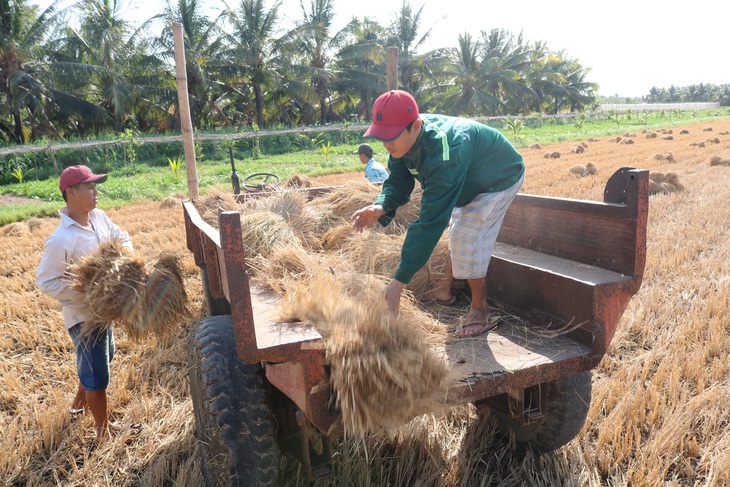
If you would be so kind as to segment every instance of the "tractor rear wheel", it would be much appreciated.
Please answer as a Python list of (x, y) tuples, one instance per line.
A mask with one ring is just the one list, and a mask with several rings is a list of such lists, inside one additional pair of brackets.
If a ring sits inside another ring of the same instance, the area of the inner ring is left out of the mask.
[[(584, 372), (553, 381), (540, 384), (525, 391), (526, 397), (538, 398), (541, 417), (532, 420), (526, 424), (521, 424), (504, 411), (503, 407), (488, 407), (489, 416), (494, 419), (500, 431), (514, 436), (517, 446), (523, 449), (529, 448), (537, 452), (547, 452), (555, 450), (570, 442), (581, 430), (587, 416), (591, 398), (591, 372)], [(482, 403), (477, 406), (482, 408)]]
[(189, 374), (199, 450), (206, 486), (262, 486), (277, 485), (280, 454), (277, 444), (273, 418), (268, 402), (262, 367), (258, 364), (245, 364), (237, 356), (231, 315), (221, 315), (201, 319), (193, 324), (194, 330), (188, 348)]

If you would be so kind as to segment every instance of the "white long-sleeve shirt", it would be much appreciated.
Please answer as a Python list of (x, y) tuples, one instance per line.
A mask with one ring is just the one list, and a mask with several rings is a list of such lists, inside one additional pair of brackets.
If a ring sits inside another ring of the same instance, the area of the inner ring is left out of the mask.
[(64, 325), (68, 329), (80, 322), (92, 319), (93, 315), (84, 302), (81, 294), (72, 290), (64, 277), (68, 266), (77, 262), (84, 256), (93, 252), (102, 244), (116, 240), (123, 246), (133, 249), (133, 245), (127, 232), (120, 229), (102, 210), (94, 209), (90, 215), (90, 226), (83, 226), (68, 216), (66, 207), (58, 211), (62, 220), (53, 233), (46, 239), (44, 252), (37, 271), (36, 284), (43, 293), (59, 301), (63, 308)]

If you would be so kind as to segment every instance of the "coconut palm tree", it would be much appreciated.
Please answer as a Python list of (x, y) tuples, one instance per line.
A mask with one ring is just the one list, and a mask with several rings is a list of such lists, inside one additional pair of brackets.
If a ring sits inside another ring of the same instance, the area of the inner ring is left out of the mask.
[(236, 8), (227, 8), (226, 13), (233, 32), (228, 36), (229, 48), (222, 53), (223, 63), (219, 72), (228, 92), (235, 101), (235, 109), (242, 114), (247, 111), (247, 99), (254, 98), (255, 123), (261, 128), (267, 127), (265, 115), (265, 90), (276, 85), (278, 80), (285, 79), (277, 59), (281, 54), (286, 38), (275, 38), (281, 0), (276, 0), (270, 9), (266, 10), (263, 0), (241, 0)]
[(458, 36), (458, 47), (449, 50), (451, 64), (450, 80), (446, 83), (438, 85), (432, 89), (434, 108), (442, 112), (457, 115), (473, 116), (481, 112), (481, 107), (487, 105), (496, 105), (500, 103), (499, 99), (488, 92), (481, 90), (482, 82), (480, 78), (480, 61), (478, 57), (482, 46), (467, 32)]
[(448, 113), (467, 116), (494, 115), (505, 111), (503, 108), (508, 101), (531, 96), (532, 92), (525, 82), (525, 73), (530, 65), (530, 52), (522, 40), (521, 36), (516, 39), (506, 31), (495, 29), (489, 32), (482, 31), (480, 38), (476, 40), (468, 33), (459, 35), (457, 48), (449, 50), (452, 68), (452, 75), (450, 81), (434, 88), (434, 103), (439, 109)]
[(393, 22), (389, 28), (390, 33), (387, 46), (396, 46), (399, 51), (399, 87), (414, 94), (418, 93), (422, 87), (423, 74), (433, 72), (426, 64), (427, 60), (434, 58), (439, 61), (438, 53), (428, 53), (424, 55), (419, 55), (418, 51), (429, 37), (432, 31), (430, 28), (421, 34), (423, 26), (422, 15), (425, 4), (415, 10), (412, 3), (404, 0)]
[(53, 130), (46, 111), (46, 103), (50, 94), (44, 79), (45, 70), (41, 52), (48, 35), (53, 28), (57, 15), (56, 1), (39, 14), (37, 6), (29, 6), (25, 0), (0, 0), (0, 91), (3, 95), (0, 99), (0, 113), (9, 113), (9, 119), (0, 118), (0, 135), (10, 141), (23, 144), (26, 140), (23, 119), (25, 113), (32, 126), (28, 128), (32, 131), (39, 129), (39, 125)]
[(335, 74), (331, 68), (331, 54), (333, 50), (338, 48), (344, 39), (344, 35), (329, 36), (334, 14), (333, 0), (310, 0), (308, 8), (304, 5), (304, 0), (300, 0), (302, 19), (298, 27), (298, 40), (300, 53), (303, 57), (303, 63), (309, 67), (309, 72), (312, 88), (316, 94), (319, 112), (319, 122), (323, 124), (327, 122), (331, 84), (335, 78)]
[(224, 92), (218, 82), (210, 77), (219, 68), (222, 61), (219, 54), (224, 48), (224, 33), (221, 27), (221, 20), (227, 13), (221, 12), (216, 19), (211, 20), (203, 13), (206, 8), (204, 2), (196, 0), (178, 0), (174, 3), (168, 0), (162, 15), (165, 19), (165, 25), (158, 40), (161, 50), (157, 55), (169, 62), (174, 59), (174, 42), (170, 22), (181, 22), (185, 47), (187, 77), (191, 108), (191, 115), (193, 126), (198, 129), (203, 125), (209, 126), (214, 118), (229, 126), (232, 122), (217, 103)]
[[(143, 26), (135, 30), (122, 18), (126, 5), (123, 0), (85, 0), (76, 6), (80, 20), (80, 26), (69, 25), (64, 29), (63, 34), (51, 44), (55, 83), (68, 93), (81, 93), (86, 103), (103, 109), (106, 114), (106, 121), (118, 131), (126, 125), (136, 125), (134, 109), (141, 103), (147, 90), (151, 89), (146, 83), (156, 75), (163, 78), (161, 62), (150, 54), (150, 45)], [(92, 113), (88, 105), (76, 114), (83, 119), (96, 115), (90, 122), (96, 130), (107, 124), (97, 113)]]
[(353, 19), (341, 32), (347, 39), (346, 43), (335, 55), (336, 60), (335, 64), (338, 77), (334, 87), (346, 103), (345, 104), (359, 119), (370, 120), (371, 107), (375, 99), (387, 88), (385, 77), (387, 54), (386, 42), (387, 30), (376, 22), (366, 17), (364, 20)]

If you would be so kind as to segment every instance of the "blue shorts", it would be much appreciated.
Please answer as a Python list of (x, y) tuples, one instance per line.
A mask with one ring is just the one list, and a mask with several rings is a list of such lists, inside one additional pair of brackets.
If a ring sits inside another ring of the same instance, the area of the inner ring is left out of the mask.
[(88, 335), (82, 333), (82, 322), (71, 327), (68, 331), (76, 349), (78, 375), (84, 390), (91, 391), (107, 390), (110, 374), (110, 364), (115, 352), (115, 343), (112, 327), (105, 331), (96, 331)]

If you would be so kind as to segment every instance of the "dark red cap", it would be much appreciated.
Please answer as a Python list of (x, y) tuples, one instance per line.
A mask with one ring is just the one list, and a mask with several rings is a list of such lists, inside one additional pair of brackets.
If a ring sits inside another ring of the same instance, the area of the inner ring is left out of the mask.
[(371, 125), (364, 135), (364, 137), (371, 137), (386, 142), (396, 139), (405, 129), (410, 123), (418, 119), (419, 115), (419, 109), (414, 97), (407, 92), (402, 90), (393, 90), (379, 96), (373, 106), (373, 120)]
[(81, 183), (98, 183), (106, 181), (107, 177), (107, 174), (94, 175), (90, 168), (84, 165), (76, 165), (65, 168), (61, 174), (59, 185), (61, 192), (65, 192), (68, 187)]

